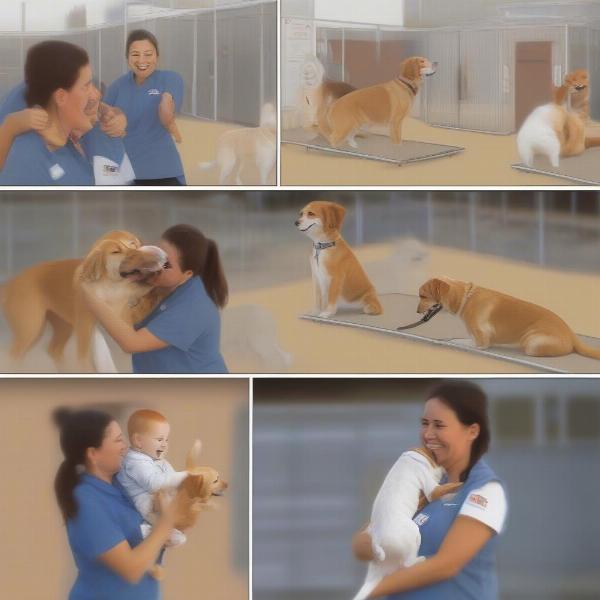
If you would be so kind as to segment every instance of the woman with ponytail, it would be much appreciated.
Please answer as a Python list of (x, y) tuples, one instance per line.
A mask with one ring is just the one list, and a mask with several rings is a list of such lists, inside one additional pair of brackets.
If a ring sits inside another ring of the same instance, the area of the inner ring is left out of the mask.
[(53, 417), (60, 430), (60, 442), (64, 457), (55, 477), (55, 490), (58, 504), (66, 524), (68, 538), (78, 572), (77, 578), (69, 596), (69, 600), (97, 600), (102, 597), (116, 600), (158, 600), (160, 596), (159, 583), (146, 573), (154, 565), (173, 528), (179, 506), (177, 498), (167, 506), (161, 503), (161, 515), (149, 536), (143, 539), (140, 527), (143, 519), (114, 476), (119, 470), (127, 448), (118, 423), (109, 415), (100, 411), (58, 409)]
[(180, 224), (169, 228), (164, 232), (158, 245), (167, 253), (167, 262), (164, 269), (150, 280), (154, 288), (149, 295), (158, 300), (152, 312), (133, 327), (120, 318), (94, 294), (90, 286), (82, 285), (88, 306), (105, 329), (124, 351), (132, 354), (133, 373), (228, 373), (227, 368), (220, 352), (220, 309), (227, 305), (228, 289), (216, 243), (206, 237), (196, 228), (190, 225)]
[[(466, 381), (448, 380), (433, 387), (428, 393), (421, 424), (421, 443), (434, 453), (437, 463), (445, 469), (448, 482), (462, 482), (462, 488), (452, 497), (446, 496), (430, 503), (413, 517), (422, 535), (419, 555), (427, 559), (388, 575), (380, 582), (369, 597), (374, 598), (386, 597), (390, 600), (497, 600), (498, 594), (495, 566), (495, 550), (498, 534), (503, 531), (507, 512), (507, 501), (503, 484), (483, 458), (488, 449), (490, 441), (486, 396), (478, 386)], [(362, 530), (353, 537), (353, 550), (357, 559), (366, 561), (374, 558), (368, 530)]]

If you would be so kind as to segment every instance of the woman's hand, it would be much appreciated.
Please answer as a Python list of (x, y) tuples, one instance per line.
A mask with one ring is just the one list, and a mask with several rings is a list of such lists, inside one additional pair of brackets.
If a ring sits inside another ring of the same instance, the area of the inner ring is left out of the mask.
[(39, 107), (33, 107), (12, 113), (6, 117), (10, 124), (11, 128), (14, 135), (18, 135), (33, 130), (38, 132), (42, 132), (49, 126), (49, 115), (45, 110)]
[(123, 137), (126, 135), (127, 119), (124, 113), (120, 109), (108, 105), (104, 103), (100, 103), (99, 112), (98, 111), (101, 130), (110, 137)]
[(374, 557), (372, 546), (372, 540), (370, 535), (365, 528), (354, 535), (352, 539), (352, 549), (355, 559), (362, 561), (371, 561)]

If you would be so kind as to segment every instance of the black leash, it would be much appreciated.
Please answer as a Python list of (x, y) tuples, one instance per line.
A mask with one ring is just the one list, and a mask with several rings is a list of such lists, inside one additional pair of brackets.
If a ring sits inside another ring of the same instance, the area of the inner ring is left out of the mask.
[(419, 325), (428, 321), (441, 311), (443, 307), (441, 304), (435, 304), (426, 311), (422, 318), (418, 321), (408, 325), (402, 326), (396, 328), (397, 331), (409, 329), (419, 326)]

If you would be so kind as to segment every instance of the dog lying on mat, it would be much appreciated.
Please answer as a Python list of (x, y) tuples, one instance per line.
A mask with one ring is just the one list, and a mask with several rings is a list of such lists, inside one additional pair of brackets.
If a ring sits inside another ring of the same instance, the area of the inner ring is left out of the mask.
[[(131, 308), (152, 288), (146, 281), (150, 275), (162, 269), (167, 255), (159, 248), (151, 246), (144, 247), (135, 235), (126, 231), (111, 231), (96, 241), (85, 258), (50, 261), (32, 266), (8, 281), (3, 291), (3, 310), (12, 333), (11, 356), (14, 360), (21, 360), (41, 335), (48, 322), (54, 331), (47, 351), (61, 371), (65, 346), (74, 331), (76, 335), (78, 358), (87, 369), (91, 360), (90, 351), (95, 328), (95, 319), (86, 307), (79, 291), (79, 283), (83, 280), (92, 282), (106, 302), (110, 304), (130, 323), (135, 319)], [(115, 371), (108, 353), (109, 364), (94, 365), (98, 371)], [(105, 358), (108, 350), (102, 337), (104, 345), (99, 348)]]
[(435, 304), (441, 304), (445, 310), (461, 318), (478, 348), (485, 349), (498, 344), (517, 345), (526, 355), (539, 357), (562, 356), (574, 352), (587, 357), (600, 359), (600, 350), (584, 344), (560, 317), (544, 307), (492, 290), (476, 286), (470, 283), (443, 277), (428, 280), (419, 289), (419, 301), (417, 312), (423, 314)]
[(371, 518), (367, 531), (371, 538), (373, 559), (369, 564), (364, 584), (353, 600), (365, 600), (381, 580), (387, 575), (401, 568), (410, 566), (418, 561), (418, 552), (421, 542), (421, 535), (418, 527), (413, 520), (413, 516), (421, 509), (426, 502), (422, 500), (423, 496), (428, 501), (434, 501), (449, 493), (456, 492), (463, 483), (450, 483), (439, 485), (445, 470), (437, 464), (432, 451), (423, 447), (404, 452), (389, 471), (373, 503)]
[(437, 65), (422, 57), (411, 57), (401, 63), (399, 76), (388, 82), (359, 89), (343, 95), (326, 109), (320, 112), (319, 131), (329, 142), (332, 147), (336, 147), (345, 142), (356, 149), (355, 136), (361, 127), (376, 124), (389, 125), (391, 142), (398, 145), (402, 139), (402, 125), (405, 118), (410, 112), (414, 100), (419, 90), (423, 77), (433, 75), (436, 71)]
[(300, 212), (299, 216), (294, 225), (314, 242), (310, 262), (315, 292), (315, 307), (320, 317), (331, 317), (337, 312), (338, 304), (342, 301), (347, 304), (360, 306), (365, 313), (375, 315), (381, 314), (383, 310), (374, 288), (352, 250), (342, 237), (340, 230), (346, 212), (344, 207), (335, 203), (324, 201), (314, 201), (306, 205)]

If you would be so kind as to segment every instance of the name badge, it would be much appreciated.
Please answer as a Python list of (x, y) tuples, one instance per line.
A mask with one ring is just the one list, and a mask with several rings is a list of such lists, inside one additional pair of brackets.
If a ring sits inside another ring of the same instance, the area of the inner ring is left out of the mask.
[(147, 91), (148, 95), (160, 95), (161, 93), (158, 89), (154, 88), (150, 89)]
[(102, 171), (105, 176), (114, 176), (118, 174), (119, 174), (119, 170), (118, 166), (113, 163), (114, 164), (106, 164), (102, 165)]
[(52, 180), (56, 181), (65, 175), (65, 172), (63, 168), (58, 164), (54, 164), (54, 165), (50, 167), (49, 171), (50, 177), (51, 175)]

